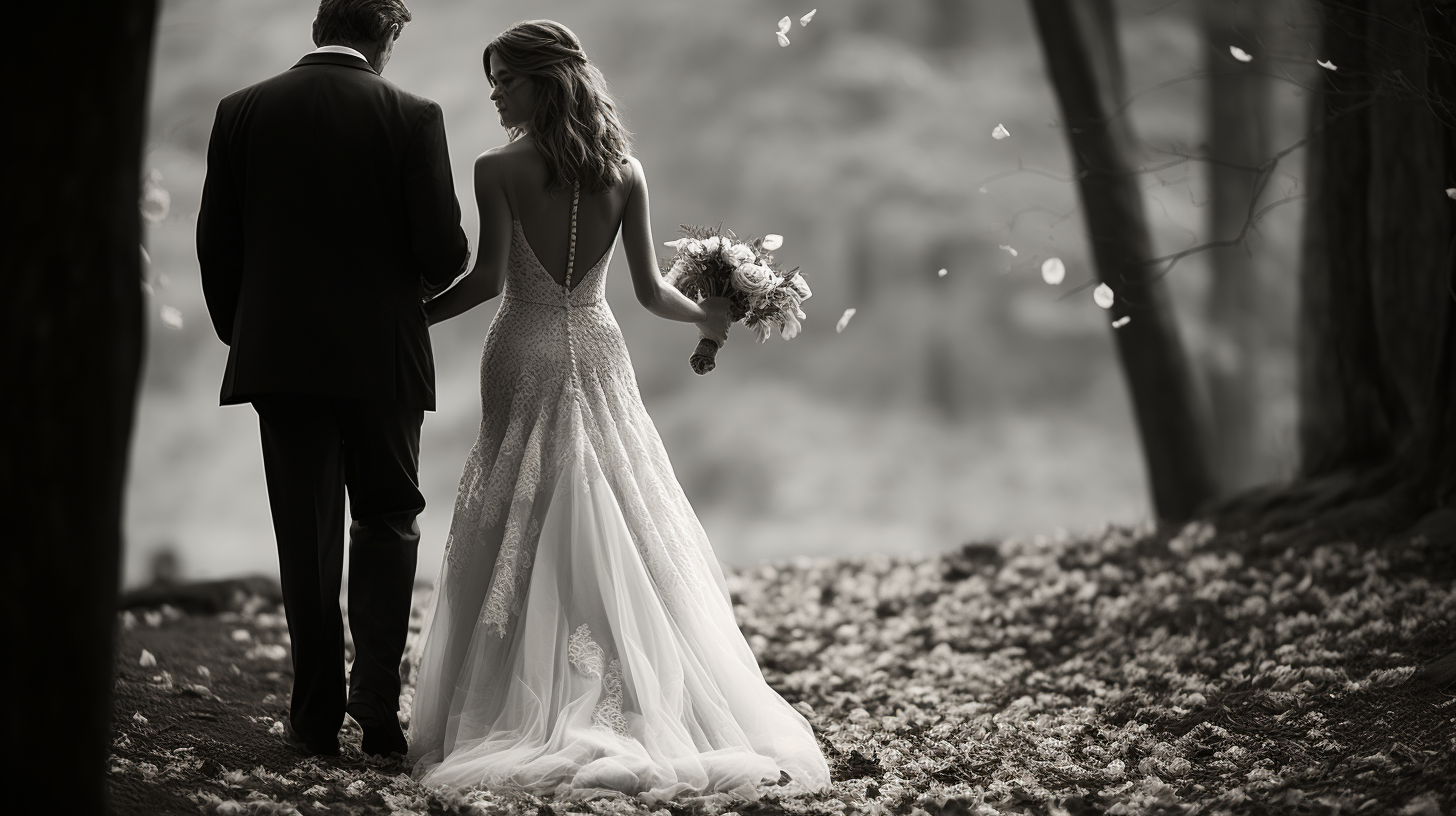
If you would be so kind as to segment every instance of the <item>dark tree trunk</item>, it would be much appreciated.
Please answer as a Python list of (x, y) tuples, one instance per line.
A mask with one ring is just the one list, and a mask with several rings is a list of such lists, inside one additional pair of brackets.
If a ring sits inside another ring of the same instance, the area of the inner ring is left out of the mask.
[(1169, 521), (1188, 520), (1213, 493), (1212, 483), (1203, 448), (1205, 431), (1191, 373), (1166, 288), (1149, 261), (1153, 257), (1136, 167), (1132, 160), (1133, 138), (1127, 117), (1114, 114), (1124, 96), (1121, 58), (1111, 0), (1030, 0), (1049, 75), (1057, 95), (1079, 179), (1079, 192), (1098, 278), (1113, 289), (1116, 299), (1108, 319), (1130, 317), (1130, 322), (1113, 333), (1131, 397), (1152, 493), (1153, 508), (1158, 518)]
[[(1222, 240), (1241, 233), (1265, 184), (1256, 170), (1270, 153), (1269, 83), (1265, 75), (1265, 37), (1276, 6), (1271, 0), (1205, 0), (1201, 7), (1203, 27), (1209, 48), (1209, 79), (1207, 97), (1209, 176), (1211, 195), (1208, 227), (1212, 238)], [(1207, 305), (1208, 337), (1201, 356), (1211, 409), (1211, 460), (1221, 493), (1247, 488), (1259, 479), (1258, 426), (1258, 349), (1261, 344), (1260, 274), (1257, 262), (1245, 246), (1218, 247), (1209, 251), (1211, 282)], [(1254, 63), (1242, 63), (1230, 56), (1230, 45), (1259, 56)]]
[(1265, 503), (1283, 506), (1257, 523), (1267, 532), (1282, 531), (1278, 545), (1319, 543), (1335, 535), (1355, 540), (1421, 535), (1456, 548), (1456, 311), (1453, 253), (1456, 249), (1456, 207), (1444, 190), (1456, 186), (1456, 88), (1452, 65), (1456, 58), (1456, 20), (1451, 0), (1322, 0), (1320, 4), (1321, 52), (1338, 70), (1323, 72), (1310, 119), (1314, 134), (1308, 155), (1309, 200), (1301, 281), (1300, 378), (1302, 481)]
[(26, 35), (59, 35), (59, 42), (22, 53), (25, 76), (11, 87), (5, 140), (6, 182), (14, 203), (1, 244), (6, 292), (0, 300), (0, 350), (6, 387), (0, 448), (0, 488), (7, 528), (3, 617), (11, 633), (7, 640), (5, 743), (30, 759), (13, 759), (15, 782), (6, 793), (7, 812), (105, 812), (105, 770), (110, 741), (113, 634), (121, 536), (122, 497), (142, 348), (138, 195), (155, 0), (116, 0), (79, 8), (68, 4), (28, 3), (11, 10), (10, 27)]
[(1371, 106), (1377, 68), (1370, 64), (1366, 0), (1324, 6), (1321, 51), (1339, 70), (1323, 74), (1310, 119), (1315, 132), (1309, 146), (1309, 200), (1301, 275), (1300, 436), (1302, 476), (1319, 476), (1347, 468), (1367, 468), (1386, 460), (1394, 453), (1407, 419), (1384, 362), (1380, 336), (1374, 320), (1375, 284), (1371, 263), (1376, 254), (1371, 245), (1373, 148)]
[(1323, 49), (1339, 70), (1325, 73), (1311, 120), (1319, 130), (1309, 151), (1311, 194), (1302, 274), (1301, 437), (1304, 476), (1389, 463), (1402, 454), (1420, 459), (1426, 452), (1410, 449), (1418, 436), (1435, 443), (1437, 401), (1446, 397), (1438, 383), (1442, 350), (1449, 344), (1451, 205), (1443, 190), (1452, 184), (1450, 54), (1443, 58), (1436, 44), (1454, 32), (1449, 16), (1422, 7), (1435, 5), (1423, 0), (1344, 0), (1322, 4)]

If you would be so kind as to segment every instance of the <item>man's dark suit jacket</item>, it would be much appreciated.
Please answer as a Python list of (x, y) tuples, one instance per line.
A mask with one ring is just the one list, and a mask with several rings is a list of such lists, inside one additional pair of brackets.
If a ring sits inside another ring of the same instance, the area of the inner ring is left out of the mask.
[(442, 111), (436, 103), (401, 90), (378, 75), (365, 61), (345, 54), (315, 53), (306, 56), (288, 71), (230, 95), (220, 102), (207, 155), (207, 171), (196, 231), (204, 295), (218, 336), (230, 349), (220, 397), (223, 404), (242, 403), (262, 395), (306, 395), (391, 402), (427, 410), (434, 409), (433, 359), (422, 299), (443, 290), (464, 270), (469, 254), (449, 164)]

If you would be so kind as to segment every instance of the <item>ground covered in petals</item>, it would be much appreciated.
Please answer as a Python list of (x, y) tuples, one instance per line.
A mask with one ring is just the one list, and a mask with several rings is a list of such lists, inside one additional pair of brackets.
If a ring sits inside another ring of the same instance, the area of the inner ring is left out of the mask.
[(734, 608), (770, 683), (810, 719), (830, 760), (835, 784), (823, 795), (772, 787), (755, 803), (708, 797), (653, 810), (628, 797), (564, 803), (512, 792), (425, 790), (402, 767), (372, 764), (358, 754), (358, 729), (346, 722), (343, 758), (309, 760), (290, 750), (280, 734), (290, 676), (282, 611), (256, 599), (219, 616), (185, 615), (170, 609), (123, 615), (118, 642), (115, 741), (110, 771), (115, 809), (120, 814), (648, 814), (663, 816), (886, 814), (917, 816), (1012, 813), (1392, 813), (1436, 816), (1456, 809), (1456, 690), (1420, 668), (1456, 650), (1456, 545), (1419, 539), (1376, 547), (1338, 541), (1297, 553), (1196, 524), (1173, 531), (1111, 529), (1085, 540), (1063, 537), (976, 544), (936, 557), (794, 562), (731, 575)]

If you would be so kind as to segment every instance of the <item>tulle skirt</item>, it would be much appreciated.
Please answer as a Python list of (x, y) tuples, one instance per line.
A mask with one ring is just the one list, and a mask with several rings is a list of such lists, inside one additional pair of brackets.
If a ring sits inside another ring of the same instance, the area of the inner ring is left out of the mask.
[[(570, 409), (554, 429), (567, 432), (566, 452), (535, 492), (526, 536), (533, 541), (508, 619), (491, 623), (483, 612), (498, 564), (479, 558), (464, 569), (444, 568), (428, 615), (410, 731), (414, 775), (426, 786), (515, 788), (572, 799), (623, 792), (653, 802), (684, 796), (725, 792), (753, 800), (787, 773), (789, 784), (817, 792), (830, 781), (824, 756), (806, 720), (767, 685), (737, 625), (717, 565), (709, 557), (654, 570), (649, 531), (634, 532), (617, 495), (627, 479), (671, 486), (647, 492), (647, 509), (662, 501), (665, 515), (688, 506), (672, 473), (649, 473), (666, 456), (619, 459), (615, 479), (608, 478), (591, 442), (589, 410)], [(500, 532), (483, 546), (499, 562)]]

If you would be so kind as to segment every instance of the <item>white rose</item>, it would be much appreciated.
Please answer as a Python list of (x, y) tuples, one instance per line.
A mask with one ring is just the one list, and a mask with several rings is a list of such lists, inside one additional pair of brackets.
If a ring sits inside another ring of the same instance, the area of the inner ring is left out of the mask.
[(756, 257), (752, 249), (746, 245), (739, 243), (735, 243), (728, 251), (728, 256), (732, 262), (739, 265), (753, 262)]
[(711, 236), (702, 242), (704, 252), (710, 255), (717, 252), (722, 244), (722, 239), (717, 236)]
[(687, 256), (696, 259), (702, 259), (706, 254), (703, 242), (693, 239), (681, 239), (685, 242), (678, 249)]
[(731, 277), (734, 287), (740, 291), (748, 293), (762, 292), (771, 288), (774, 284), (774, 277), (771, 271), (764, 267), (749, 263), (744, 263), (734, 268)]

